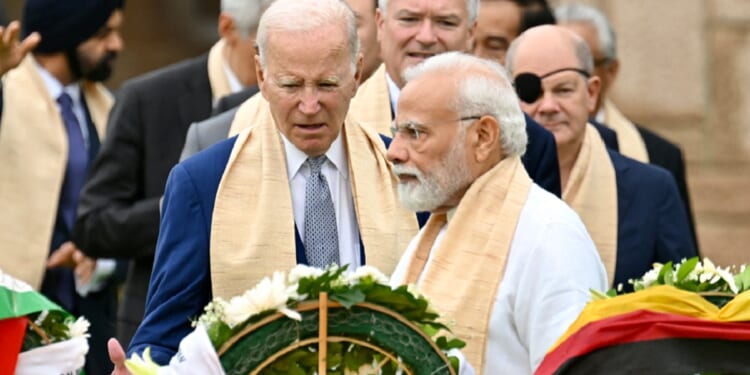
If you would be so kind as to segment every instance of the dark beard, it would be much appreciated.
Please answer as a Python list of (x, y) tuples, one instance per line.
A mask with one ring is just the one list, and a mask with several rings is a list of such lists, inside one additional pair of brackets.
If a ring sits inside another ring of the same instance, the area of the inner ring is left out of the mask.
[(117, 55), (115, 52), (108, 52), (100, 59), (93, 64), (88, 63), (84, 64), (75, 48), (66, 51), (65, 54), (69, 64), (72, 73), (75, 80), (79, 80), (82, 79), (95, 82), (102, 82), (106, 80), (111, 76), (113, 68), (112, 69), (113, 62)]

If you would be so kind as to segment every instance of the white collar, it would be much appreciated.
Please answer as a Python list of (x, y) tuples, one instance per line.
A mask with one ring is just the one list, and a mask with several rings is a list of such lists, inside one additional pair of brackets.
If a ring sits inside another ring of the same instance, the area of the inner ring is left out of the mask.
[[(279, 133), (284, 143), (286, 155), (288, 178), (291, 181), (304, 164), (309, 156), (299, 149), (285, 137), (283, 133)], [(345, 180), (348, 179), (348, 164), (342, 140), (341, 139), (342, 128), (337, 136), (325, 154), (326, 156)]]
[(596, 112), (595, 120), (600, 123), (606, 125), (605, 120), (606, 122), (606, 118), (604, 105), (602, 105), (597, 113)]
[(53, 75), (34, 60), (36, 68), (42, 79), (52, 99), (56, 102), (57, 98), (64, 92), (70, 96), (74, 105), (81, 103), (81, 90), (77, 81), (66, 86), (63, 86)]
[(224, 72), (225, 72), (228, 82), (231, 93), (235, 93), (240, 91), (244, 89), (244, 87), (235, 74), (226, 60), (227, 59), (222, 59)]
[(386, 71), (386, 79), (388, 87), (389, 95), (391, 103), (392, 114), (395, 115), (397, 112), (397, 105), (400, 94), (400, 90), (396, 84), (391, 78)]

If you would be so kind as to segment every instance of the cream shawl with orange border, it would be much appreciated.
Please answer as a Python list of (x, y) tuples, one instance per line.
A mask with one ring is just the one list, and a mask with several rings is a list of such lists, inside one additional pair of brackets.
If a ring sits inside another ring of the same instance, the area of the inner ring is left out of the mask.
[(563, 189), (562, 197), (580, 216), (596, 246), (608, 276), (608, 284), (612, 284), (614, 277), (617, 255), (618, 211), (617, 185), (615, 171), (605, 145), (596, 129), (591, 124), (587, 124), (584, 139), (578, 156), (570, 174), (567, 184)]
[[(416, 283), (421, 278), (419, 288), (445, 318), (456, 323), (451, 326), (451, 331), (468, 345), (462, 350), (471, 364), (480, 369), (484, 368), (487, 339), (492, 311), (503, 275), (507, 259), (521, 212), (526, 203), (532, 182), (518, 157), (512, 157), (504, 160), (475, 180), (460, 202), (446, 229), (444, 236), (438, 246), (433, 248), (436, 237), (446, 222), (446, 214), (432, 215), (420, 234), (415, 253), (408, 266), (404, 283)], [(428, 257), (431, 261), (425, 273), (425, 267)]]
[[(58, 208), (60, 191), (67, 165), (68, 151), (67, 134), (55, 99), (51, 98), (30, 54), (17, 68), (7, 73), (3, 82), (3, 107), (0, 128), (0, 208), (0, 242), (5, 250), (0, 258), (0, 268), (38, 289), (41, 285)], [(113, 103), (111, 95), (102, 84), (84, 83), (81, 87), (92, 120), (101, 140), (104, 134), (108, 115)]]
[[(286, 160), (283, 143), (265, 100), (257, 94), (258, 99), (249, 100), (241, 105), (235, 117), (232, 129), (247, 128), (239, 134), (219, 186), (212, 219), (210, 260), (213, 295), (226, 298), (243, 292), (274, 270), (288, 270), (296, 264), (294, 222), (289, 183), (286, 171)], [(404, 250), (418, 230), (416, 216), (400, 207), (395, 191), (396, 179), (385, 157), (385, 148), (379, 136), (349, 118), (342, 129), (345, 147), (348, 156), (354, 204), (362, 242), (365, 248), (367, 262), (387, 274), (392, 273)]]

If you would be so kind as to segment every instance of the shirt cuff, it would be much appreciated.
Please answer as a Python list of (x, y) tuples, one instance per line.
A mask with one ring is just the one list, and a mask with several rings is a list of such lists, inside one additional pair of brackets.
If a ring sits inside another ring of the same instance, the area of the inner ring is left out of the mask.
[(102, 290), (106, 286), (109, 279), (114, 273), (116, 268), (116, 261), (113, 259), (97, 259), (95, 268), (93, 274), (87, 284), (82, 284), (78, 276), (76, 274), (75, 279), (76, 291), (81, 297), (85, 297), (90, 293), (94, 293)]

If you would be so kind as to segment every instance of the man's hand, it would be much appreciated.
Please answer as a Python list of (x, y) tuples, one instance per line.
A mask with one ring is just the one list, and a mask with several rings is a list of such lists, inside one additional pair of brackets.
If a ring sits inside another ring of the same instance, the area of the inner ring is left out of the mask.
[(125, 365), (126, 356), (124, 351), (118, 340), (114, 338), (110, 338), (108, 342), (108, 351), (111, 362), (115, 365), (111, 375), (131, 375)]
[(25, 56), (38, 45), (41, 39), (40, 35), (36, 32), (32, 33), (23, 40), (19, 42), (20, 24), (18, 21), (12, 21), (7, 28), (0, 26), (0, 76), (4, 75), (8, 71), (18, 66)]
[(79, 251), (75, 245), (71, 241), (67, 241), (52, 253), (48, 260), (47, 265), (47, 269), (62, 267), (70, 268), (74, 268), (77, 263), (74, 257), (75, 251)]
[(47, 264), (47, 268), (54, 268), (61, 267), (74, 268), (74, 272), (82, 284), (87, 284), (96, 269), (96, 260), (88, 257), (70, 241), (69, 241), (64, 243), (56, 250), (52, 254), (48, 260)]

